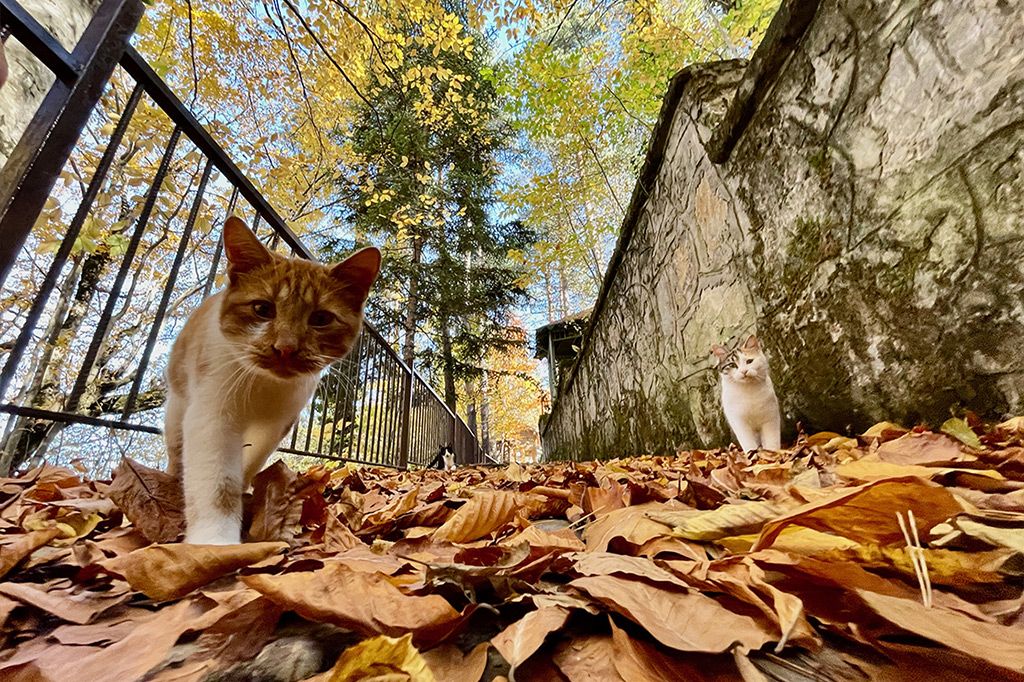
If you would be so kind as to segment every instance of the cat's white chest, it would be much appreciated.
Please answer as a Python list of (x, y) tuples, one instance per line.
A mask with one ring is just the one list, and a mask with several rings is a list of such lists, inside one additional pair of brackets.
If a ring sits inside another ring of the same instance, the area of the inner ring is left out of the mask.
[(747, 384), (729, 381), (724, 381), (721, 388), (723, 409), (730, 421), (741, 420), (748, 423), (759, 424), (778, 414), (778, 402), (772, 385), (770, 381)]

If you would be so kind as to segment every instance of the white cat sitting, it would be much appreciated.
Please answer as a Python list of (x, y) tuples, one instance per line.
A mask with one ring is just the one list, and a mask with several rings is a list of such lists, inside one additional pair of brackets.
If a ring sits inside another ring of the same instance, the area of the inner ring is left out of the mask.
[(756, 336), (751, 335), (740, 347), (731, 350), (716, 344), (711, 349), (718, 361), (718, 368), (721, 378), (721, 403), (728, 422), (743, 451), (763, 449), (776, 450), (781, 448), (780, 426), (781, 422), (778, 402), (770, 376), (767, 360)]

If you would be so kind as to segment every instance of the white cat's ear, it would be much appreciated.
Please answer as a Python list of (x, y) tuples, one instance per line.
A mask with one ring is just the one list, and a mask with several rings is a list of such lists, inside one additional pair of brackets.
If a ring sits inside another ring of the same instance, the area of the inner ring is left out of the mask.
[(370, 288), (379, 274), (382, 259), (380, 251), (374, 247), (368, 247), (362, 249), (343, 261), (330, 267), (330, 273), (332, 277), (347, 285), (346, 292), (351, 294), (353, 299), (357, 300), (359, 305), (366, 301)]
[(273, 260), (273, 256), (241, 219), (231, 215), (227, 220), (224, 227), (223, 237), (224, 247), (228, 263), (228, 272), (230, 280), (234, 282), (238, 275), (248, 272), (262, 265), (268, 264)]
[(751, 335), (745, 342), (743, 345), (743, 350), (752, 351), (757, 351), (761, 349), (760, 343), (756, 335)]
[(724, 347), (718, 344), (714, 344), (711, 349), (711, 352), (720, 360), (726, 357), (730, 352)]

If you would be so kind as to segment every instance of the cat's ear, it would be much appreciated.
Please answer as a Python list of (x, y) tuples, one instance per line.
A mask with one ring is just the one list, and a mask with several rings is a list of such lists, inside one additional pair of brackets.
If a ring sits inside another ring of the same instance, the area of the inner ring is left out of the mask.
[(756, 335), (751, 335), (744, 343), (742, 348), (746, 351), (757, 351), (761, 350), (760, 343)]
[(224, 247), (228, 263), (228, 272), (230, 281), (234, 282), (238, 275), (251, 271), (260, 266), (272, 262), (273, 256), (241, 219), (231, 215), (226, 221), (223, 234)]
[(346, 285), (345, 292), (362, 305), (368, 296), (370, 288), (378, 276), (381, 265), (381, 253), (376, 247), (368, 247), (360, 250), (343, 261), (330, 266), (330, 273), (333, 278)]
[(711, 352), (720, 360), (725, 358), (730, 352), (724, 347), (718, 344), (714, 344), (711, 349)]

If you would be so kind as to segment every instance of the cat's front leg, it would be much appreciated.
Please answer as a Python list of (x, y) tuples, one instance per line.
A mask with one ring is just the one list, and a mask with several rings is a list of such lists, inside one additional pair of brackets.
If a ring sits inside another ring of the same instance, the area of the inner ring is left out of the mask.
[(761, 442), (758, 431), (744, 422), (737, 420), (738, 423), (730, 424), (735, 434), (741, 448), (745, 452), (755, 451), (759, 449)]
[(196, 401), (186, 410), (183, 427), (183, 485), (187, 520), (186, 542), (196, 544), (237, 545), (241, 539), (242, 501), (242, 440), (240, 432), (214, 410), (200, 409), (200, 401)]
[(243, 486), (247, 488), (265, 464), (269, 456), (273, 453), (284, 438), (292, 429), (295, 422), (291, 422), (284, 426), (277, 424), (264, 424), (246, 429), (244, 455)]
[(777, 451), (781, 449), (781, 419), (776, 407), (776, 413), (768, 418), (765, 424), (762, 425), (760, 432), (760, 440), (762, 445), (765, 449)]

